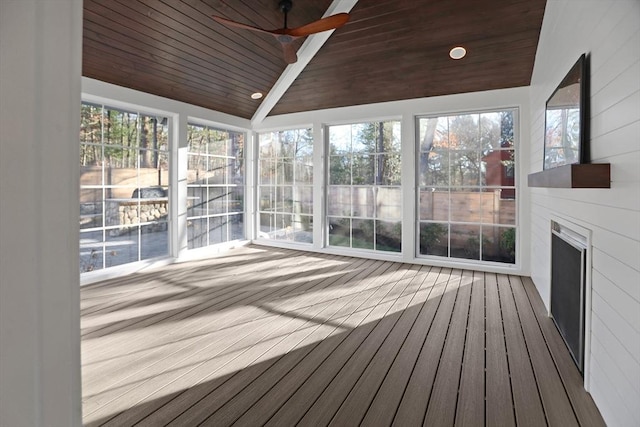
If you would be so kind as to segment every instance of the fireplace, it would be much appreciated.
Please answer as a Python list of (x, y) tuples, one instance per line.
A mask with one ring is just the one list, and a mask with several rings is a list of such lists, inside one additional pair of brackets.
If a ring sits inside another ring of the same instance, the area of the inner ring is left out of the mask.
[(585, 357), (585, 318), (586, 306), (587, 252), (588, 246), (587, 237), (559, 222), (552, 221), (551, 250), (551, 293), (550, 314), (565, 342), (580, 372), (584, 375)]

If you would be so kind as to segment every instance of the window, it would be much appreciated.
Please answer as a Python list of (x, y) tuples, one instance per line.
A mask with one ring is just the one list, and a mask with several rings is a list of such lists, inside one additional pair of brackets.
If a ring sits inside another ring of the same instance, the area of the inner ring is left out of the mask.
[(259, 238), (264, 238), (307, 243), (313, 243), (313, 137), (310, 129), (291, 130), (263, 133), (259, 135), (259, 180), (258, 184), (259, 202)]
[(195, 124), (188, 124), (187, 225), (188, 248), (193, 249), (244, 238), (244, 134)]
[(80, 268), (82, 273), (170, 254), (168, 237), (169, 187), (169, 144), (166, 118), (130, 111), (120, 110), (101, 105), (83, 103), (81, 107), (80, 156)]
[(330, 246), (347, 247), (380, 251), (401, 252), (401, 220), (402, 216), (401, 183), (401, 141), (399, 120), (334, 126), (329, 126), (329, 180), (327, 209), (328, 215), (328, 241)]
[(516, 215), (514, 121), (517, 110), (502, 111), (435, 117), (422, 117), (417, 119), (418, 139), (418, 180), (419, 190), (417, 204), (419, 212), (419, 253), (425, 255), (509, 263), (515, 263)]

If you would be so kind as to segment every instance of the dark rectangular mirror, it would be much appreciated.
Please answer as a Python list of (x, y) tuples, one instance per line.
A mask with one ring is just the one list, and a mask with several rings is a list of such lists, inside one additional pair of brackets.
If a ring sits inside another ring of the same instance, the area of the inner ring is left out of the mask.
[(548, 169), (569, 164), (588, 162), (588, 154), (586, 150), (587, 108), (587, 56), (583, 54), (571, 69), (547, 101), (546, 105), (544, 147), (544, 162), (543, 169)]

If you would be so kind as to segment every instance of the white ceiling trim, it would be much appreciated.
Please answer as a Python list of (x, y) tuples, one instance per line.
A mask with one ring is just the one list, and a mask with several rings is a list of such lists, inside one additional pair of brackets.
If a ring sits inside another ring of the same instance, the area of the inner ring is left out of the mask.
[[(253, 126), (259, 125), (263, 121), (299, 75), (304, 69), (332, 34), (334, 30), (330, 30), (308, 36), (300, 48), (297, 53), (298, 61), (293, 64), (289, 64), (264, 99), (252, 117), (251, 122)], [(358, 0), (334, 0), (322, 17), (326, 17), (338, 13), (348, 13), (354, 7)]]

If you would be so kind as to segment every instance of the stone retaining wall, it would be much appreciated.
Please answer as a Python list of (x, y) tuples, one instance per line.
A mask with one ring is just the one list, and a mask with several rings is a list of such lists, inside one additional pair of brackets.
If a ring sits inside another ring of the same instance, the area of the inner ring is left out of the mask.
[(132, 227), (143, 223), (142, 232), (150, 232), (163, 231), (167, 229), (168, 204), (168, 198), (149, 198), (147, 199), (110, 199), (106, 200), (106, 226), (119, 226), (119, 228), (110, 230), (109, 235), (116, 236), (129, 232)]

